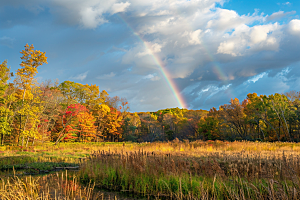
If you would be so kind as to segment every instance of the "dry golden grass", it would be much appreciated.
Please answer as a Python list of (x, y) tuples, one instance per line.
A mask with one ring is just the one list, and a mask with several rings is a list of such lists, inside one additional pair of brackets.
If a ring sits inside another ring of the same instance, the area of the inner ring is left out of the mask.
[(81, 170), (78, 175), (81, 182), (88, 184), (91, 180), (97, 187), (121, 191), (132, 192), (138, 195), (158, 198), (189, 199), (300, 199), (300, 144), (295, 143), (235, 142), (209, 141), (181, 142), (176, 140), (171, 142), (141, 143), (63, 143), (58, 146), (48, 144), (41, 146), (32, 147), (31, 150), (25, 149), (26, 151), (9, 147), (0, 156), (10, 158), (14, 155), (24, 155), (35, 158), (41, 161), (50, 161), (55, 162), (61, 160), (73, 163), (81, 163)]
[[(75, 175), (71, 176), (68, 176), (67, 171), (60, 174), (52, 174), (39, 177), (34, 177), (30, 176), (24, 177), (17, 177), (17, 176), (6, 178), (0, 180), (0, 199), (3, 200), (89, 200), (104, 199), (104, 194), (99, 192), (94, 192), (94, 185), (89, 184), (85, 188), (79, 184)], [(116, 199), (115, 197), (110, 199)]]
[(83, 165), (80, 175), (83, 181), (94, 180), (97, 187), (101, 187), (132, 192), (145, 196), (149, 195), (155, 197), (161, 196), (178, 199), (296, 199), (300, 199), (300, 183), (299, 179), (300, 175), (300, 149), (298, 144), (286, 143), (231, 142), (233, 143), (216, 141), (202, 142), (183, 142), (176, 141), (167, 143), (135, 144), (114, 145), (114, 146), (106, 145), (93, 152), (86, 164)]

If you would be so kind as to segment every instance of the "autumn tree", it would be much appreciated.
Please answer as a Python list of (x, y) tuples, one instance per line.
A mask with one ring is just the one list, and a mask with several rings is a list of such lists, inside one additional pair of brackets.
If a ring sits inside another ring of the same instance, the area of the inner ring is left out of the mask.
[(90, 141), (94, 139), (95, 137), (96, 132), (96, 128), (94, 124), (95, 122), (93, 115), (90, 113), (86, 107), (80, 104), (72, 104), (68, 106), (64, 116), (63, 117), (63, 121), (65, 129), (62, 137), (59, 136), (58, 140), (71, 141), (81, 141), (81, 142), (85, 141)]
[(229, 129), (241, 139), (247, 140), (245, 139), (251, 139), (246, 137), (250, 136), (249, 135), (249, 129), (247, 121), (247, 116), (244, 112), (244, 105), (240, 103), (240, 101), (236, 98), (230, 100), (230, 104), (227, 104), (220, 106), (219, 112), (220, 116), (225, 124), (223, 125), (228, 126), (228, 130)]
[(206, 116), (207, 116), (208, 111), (204, 110), (188, 110), (184, 113), (184, 117), (187, 119), (185, 124), (183, 126), (182, 130), (181, 130), (183, 135), (188, 138), (194, 140), (198, 138), (198, 136), (200, 136), (198, 131), (199, 131), (198, 126), (200, 119)]
[(211, 140), (222, 139), (221, 132), (221, 124), (222, 122), (219, 115), (219, 111), (215, 108), (213, 107), (206, 116), (202, 117), (199, 122), (198, 125), (198, 130), (197, 139)]
[(114, 108), (110, 108), (110, 112), (108, 112), (104, 119), (105, 121), (104, 129), (103, 133), (111, 142), (118, 141), (121, 137), (122, 139), (122, 128), (123, 118), (121, 112)]
[(123, 132), (123, 136), (125, 140), (130, 141), (135, 141), (137, 140), (139, 136), (138, 131), (138, 127), (140, 126), (141, 122), (139, 115), (135, 112), (136, 113), (128, 113), (127, 117), (125, 118), (122, 126)]
[(21, 57), (22, 61), (20, 65), (22, 67), (18, 69), (16, 73), (17, 76), (15, 80), (17, 85), (21, 88), (23, 92), (22, 100), (23, 102), (26, 94), (26, 90), (31, 90), (31, 88), (34, 84), (35, 82), (34, 78), (35, 76), (38, 72), (37, 68), (45, 63), (47, 64), (47, 57), (45, 56), (46, 52), (42, 52), (39, 50), (34, 50), (34, 46), (33, 45), (29, 46), (28, 44), (25, 45), (25, 49), (20, 52), (22, 55)]
[(62, 94), (58, 88), (56, 87), (57, 83), (53, 83), (50, 81), (46, 81), (39, 84), (39, 88), (40, 92), (38, 94), (40, 99), (43, 106), (42, 112), (41, 112), (39, 116), (40, 122), (38, 126), (38, 131), (42, 141), (43, 142), (50, 139), (55, 137), (56, 139), (58, 136), (56, 130), (55, 131), (56, 132), (51, 134), (51, 131), (54, 131), (54, 130), (56, 123), (55, 123), (58, 119), (59, 121), (61, 111), (63, 108), (62, 104), (63, 98)]
[(141, 121), (141, 125), (140, 129), (141, 133), (141, 139), (144, 141), (148, 141), (152, 142), (156, 140), (162, 139), (162, 134), (163, 132), (162, 127), (159, 121), (158, 122), (159, 117), (157, 113), (153, 112), (142, 112), (137, 114), (139, 115)]
[(10, 68), (7, 67), (7, 61), (5, 61), (0, 64), (0, 133), (1, 145), (3, 145), (5, 135), (10, 135), (11, 131), (11, 122), (13, 114), (13, 112), (11, 109), (11, 105), (10, 103), (13, 97), (12, 95), (7, 92), (8, 90), (9, 85), (7, 82), (10, 78), (11, 77)]
[(22, 136), (22, 145), (24, 145), (24, 138), (27, 137), (27, 142), (30, 137), (36, 137), (37, 132), (36, 127), (39, 122), (38, 115), (42, 109), (41, 105), (39, 105), (40, 101), (39, 98), (35, 98), (32, 92), (37, 92), (38, 88), (33, 87), (36, 83), (35, 76), (38, 72), (37, 68), (47, 62), (47, 56), (46, 58), (45, 53), (38, 50), (35, 50), (33, 45), (29, 46), (27, 43), (24, 48), (26, 49), (19, 52), (23, 55), (21, 57), (22, 61), (19, 68), (16, 73), (16, 77), (14, 81), (19, 88), (18, 92), (22, 94), (21, 98), (19, 97), (21, 104), (17, 112), (19, 116), (20, 120), (20, 131), (19, 135)]
[(287, 121), (288, 121), (290, 133), (293, 140), (299, 142), (300, 140), (300, 92), (295, 91), (292, 91), (285, 93), (286, 98), (287, 96), (288, 102), (288, 109), (289, 113)]
[(270, 95), (269, 96), (263, 95), (257, 96), (257, 93), (247, 94), (247, 99), (249, 100), (249, 104), (247, 106), (247, 113), (257, 124), (258, 129), (261, 133), (265, 139), (272, 141), (276, 140), (281, 141), (284, 137), (289, 138), (286, 128), (284, 120), (285, 116), (284, 115), (285, 110), (281, 110), (286, 107), (286, 104), (283, 108), (282, 96), (280, 94)]
[(64, 103), (67, 106), (71, 105), (69, 104), (74, 104), (79, 103), (85, 106), (90, 110), (94, 110), (99, 105), (105, 102), (106, 100), (108, 95), (106, 91), (104, 91), (100, 92), (99, 90), (99, 86), (98, 86), (91, 84), (92, 85), (78, 83), (70, 81), (63, 81), (58, 87), (58, 88), (62, 93), (65, 98)]

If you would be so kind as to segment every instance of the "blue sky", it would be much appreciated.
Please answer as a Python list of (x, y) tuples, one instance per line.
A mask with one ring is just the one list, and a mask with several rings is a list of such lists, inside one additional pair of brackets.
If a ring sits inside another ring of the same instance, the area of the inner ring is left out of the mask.
[(248, 93), (269, 94), (299, 90), (300, 78), (300, 22), (299, 17), (300, 1), (248, 0), (239, 1), (235, 0), (153, 0), (149, 1), (131, 0), (43, 0), (1, 0), (0, 5), (0, 61), (8, 60), (8, 64), (14, 72), (20, 65), (20, 52), (26, 43), (34, 44), (35, 48), (46, 52), (49, 64), (42, 66), (37, 76), (39, 81), (51, 80), (70, 81), (99, 85), (101, 90), (105, 90), (112, 96), (117, 95), (128, 99), (132, 111), (152, 111), (164, 108), (179, 106), (159, 67), (154, 59), (153, 55), (160, 59), (166, 69), (170, 72), (170, 76), (177, 86), (188, 107), (192, 109), (209, 109), (229, 102), (230, 98), (244, 99)]
[(228, 0), (230, 1), (226, 1), (222, 7), (223, 8), (237, 11), (240, 14), (248, 14), (248, 13), (252, 14), (255, 10), (259, 10), (259, 12), (262, 12), (266, 14), (270, 15), (281, 10), (286, 12), (299, 10), (300, 6), (300, 2), (295, 0), (291, 1), (286, 1), (266, 0), (250, 0), (252, 1), (246, 0)]

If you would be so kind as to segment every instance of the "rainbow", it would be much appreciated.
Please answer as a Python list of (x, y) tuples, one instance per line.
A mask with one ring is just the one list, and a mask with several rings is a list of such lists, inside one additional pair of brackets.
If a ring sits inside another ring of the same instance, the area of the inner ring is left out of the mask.
[(157, 54), (154, 52), (152, 48), (147, 41), (144, 40), (140, 35), (136, 33), (130, 25), (124, 20), (120, 14), (117, 14), (121, 20), (125, 23), (135, 36), (142, 42), (145, 47), (150, 53), (150, 54), (162, 73), (164, 78), (173, 94), (180, 108), (187, 108), (186, 102), (185, 101), (180, 91), (174, 81), (171, 77), (170, 74), (164, 66), (164, 64)]
[(180, 91), (167, 70), (164, 66), (164, 64), (160, 58), (159, 58), (157, 54), (154, 53), (151, 47), (148, 42), (144, 41), (140, 36), (138, 36), (143, 42), (144, 46), (148, 49), (155, 62), (159, 67), (159, 68), (165, 79), (175, 98), (181, 108), (187, 108), (186, 105), (185, 101), (183, 97), (180, 92)]
[[(222, 84), (227, 84), (228, 86), (229, 82), (229, 79), (225, 74), (222, 69), (215, 60), (213, 56), (209, 51), (207, 47), (202, 43), (201, 44), (204, 50), (207, 54), (209, 58), (213, 65), (213, 72), (217, 75), (218, 79), (222, 81), (224, 83)], [(229, 98), (233, 98), (236, 96), (234, 96), (232, 91), (229, 86), (226, 92), (226, 93)]]
[[(208, 56), (212, 64), (213, 71), (217, 76), (219, 80), (220, 80), (225, 84), (229, 85), (229, 79), (224, 72), (217, 62), (215, 60), (213, 54), (211, 54), (209, 50), (203, 42), (201, 42), (201, 47), (202, 45), (203, 49)], [(234, 96), (232, 90), (228, 87), (225, 92), (229, 98), (234, 98)], [(189, 30), (194, 30), (189, 21), (186, 21), (187, 26), (191, 29)], [(181, 14), (179, 10), (180, 9), (176, 9), (172, 10), (175, 11), (177, 15), (178, 16), (182, 15)]]
[[(229, 79), (225, 74), (220, 66), (215, 62), (213, 62), (213, 69), (214, 73), (218, 76), (219, 80), (220, 80), (224, 83), (222, 84), (227, 84), (228, 86), (229, 82), (228, 81)], [(233, 98), (235, 97), (230, 87), (228, 87), (225, 92), (229, 98)]]

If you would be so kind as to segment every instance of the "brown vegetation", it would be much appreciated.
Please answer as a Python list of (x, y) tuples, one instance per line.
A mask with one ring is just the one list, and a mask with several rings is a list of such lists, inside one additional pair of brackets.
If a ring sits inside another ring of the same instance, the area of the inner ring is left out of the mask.
[(235, 142), (231, 143), (218, 141), (204, 142), (200, 141), (194, 142), (183, 142), (176, 141), (167, 143), (155, 143), (139, 147), (135, 146), (131, 149), (127, 146), (110, 149), (95, 151), (91, 156), (89, 161), (84, 164), (80, 173), (80, 177), (83, 182), (93, 180), (97, 187), (107, 188), (117, 190), (132, 192), (142, 196), (165, 197), (179, 199), (296, 199), (300, 198), (300, 170), (299, 145), (291, 143), (269, 143), (247, 142)]

